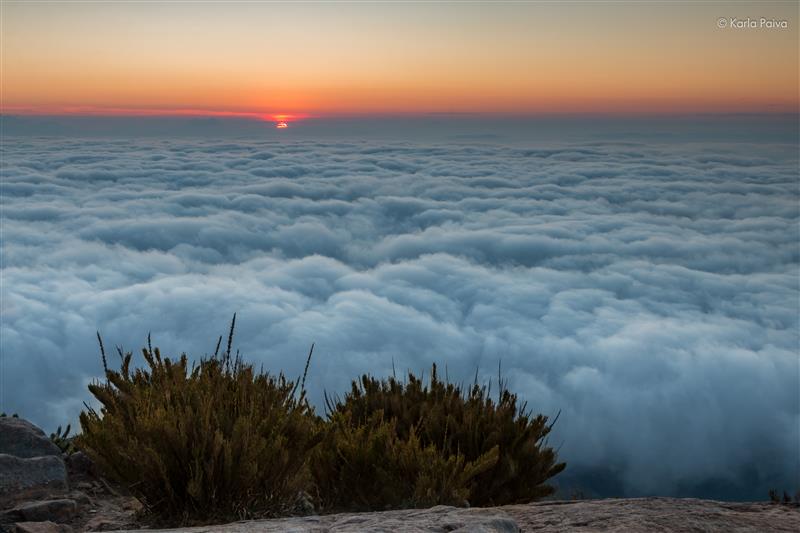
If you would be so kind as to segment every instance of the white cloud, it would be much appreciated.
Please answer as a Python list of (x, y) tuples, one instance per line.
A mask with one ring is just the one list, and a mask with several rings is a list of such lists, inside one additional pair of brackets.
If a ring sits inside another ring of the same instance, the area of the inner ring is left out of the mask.
[(499, 359), (512, 387), (537, 411), (562, 414), (552, 438), (575, 476), (601, 466), (614, 474), (628, 494), (700, 493), (763, 498), (767, 487), (790, 488), (797, 483), (800, 412), (798, 360), (798, 203), (796, 150), (790, 145), (579, 144), (539, 149), (508, 146), (419, 145), (396, 142), (262, 142), (65, 140), (13, 138), (4, 139), (2, 332), (3, 408), (29, 417), (49, 430), (75, 416), (88, 395), (85, 384), (101, 370), (93, 332), (99, 328), (107, 342), (136, 350), (149, 332), (168, 353), (208, 354), (234, 312), (238, 313), (238, 343), (248, 360), (298, 376), (311, 341), (317, 345), (309, 379), (313, 399), (320, 402), (323, 388), (338, 393), (360, 372), (388, 375), (392, 367), (420, 371), (437, 361), (456, 380), (470, 380), (477, 365), (485, 379), (495, 375)]

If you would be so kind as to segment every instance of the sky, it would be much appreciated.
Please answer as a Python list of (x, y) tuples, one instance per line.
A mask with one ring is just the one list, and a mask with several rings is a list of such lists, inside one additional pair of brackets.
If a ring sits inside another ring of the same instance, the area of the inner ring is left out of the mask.
[[(2, 6), (3, 113), (54, 114), (218, 114), (319, 116), (427, 113), (577, 113), (796, 112), (798, 108), (798, 2), (381, 2), (39, 2), (3, 1)], [(746, 20), (785, 21), (787, 28), (738, 28), (739, 21)]]

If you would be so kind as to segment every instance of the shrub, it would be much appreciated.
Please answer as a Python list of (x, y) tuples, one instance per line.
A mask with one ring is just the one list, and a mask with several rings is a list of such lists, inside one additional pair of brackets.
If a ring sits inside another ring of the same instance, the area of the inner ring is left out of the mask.
[(74, 444), (74, 437), (70, 437), (69, 434), (71, 430), (71, 425), (68, 424), (62, 433), (62, 428), (60, 425), (55, 432), (50, 434), (50, 440), (60, 449), (62, 453), (69, 455), (77, 451)]
[(66, 448), (74, 444), (87, 454), (107, 477), (129, 487), (155, 521), (175, 525), (290, 514), (300, 495), (310, 490), (326, 510), (368, 510), (430, 506), (439, 504), (488, 506), (531, 501), (554, 492), (545, 482), (565, 468), (545, 441), (553, 425), (542, 415), (533, 417), (501, 381), (497, 400), (491, 399), (489, 387), (464, 387), (440, 380), (435, 365), (428, 383), (410, 373), (407, 382), (360, 377), (342, 400), (326, 398), (327, 420), (317, 418), (304, 393), (305, 374), (296, 382), (255, 370), (231, 352), (235, 315), (224, 354), (219, 354), (221, 336), (213, 355), (191, 365), (185, 353), (175, 360), (164, 356), (148, 342), (142, 352), (146, 365), (131, 369), (132, 354), (117, 349), (121, 362), (120, 370), (110, 370), (99, 334), (100, 349), (106, 380), (92, 383), (88, 388), (101, 405), (100, 412), (88, 407), (80, 416), (82, 434), (71, 439), (59, 428), (50, 438)]
[[(396, 379), (380, 380), (365, 375), (353, 383), (350, 391), (343, 400), (326, 398), (331, 427), (325, 437), (324, 457), (315, 459), (314, 477), (320, 491), (333, 490), (338, 481), (341, 490), (356, 491), (357, 482), (371, 479), (377, 471), (387, 488), (358, 496), (356, 504), (363, 505), (376, 500), (391, 506), (457, 502), (463, 495), (473, 507), (528, 502), (554, 493), (554, 488), (544, 482), (565, 469), (565, 463), (557, 463), (555, 450), (547, 446), (546, 438), (552, 427), (546, 416), (532, 417), (525, 404), (517, 406), (517, 395), (510, 393), (501, 379), (497, 401), (490, 399), (490, 388), (476, 384), (465, 390), (459, 385), (440, 380), (434, 364), (429, 385), (410, 373), (405, 384)], [(411, 457), (424, 457), (424, 465), (414, 465), (397, 458), (404, 453)], [(418, 499), (417, 487), (424, 487), (430, 497)], [(445, 474), (450, 477), (437, 485), (420, 479), (444, 479)], [(336, 504), (345, 504), (346, 497), (335, 496)]]
[(800, 490), (796, 491), (793, 499), (785, 489), (782, 493), (782, 498), (780, 492), (774, 489), (770, 489), (768, 494), (771, 502), (774, 504), (793, 505), (797, 506), (800, 505)]
[(167, 523), (177, 524), (278, 515), (287, 511), (305, 482), (307, 453), (319, 440), (318, 421), (297, 382), (255, 371), (251, 365), (244, 364), (238, 354), (230, 356), (235, 319), (234, 315), (226, 353), (219, 355), (219, 342), (213, 356), (190, 367), (185, 353), (178, 359), (162, 358), (160, 351), (149, 346), (141, 351), (148, 366), (131, 371), (131, 354), (118, 349), (121, 359), (121, 370), (108, 370), (101, 340), (101, 349), (107, 382), (94, 382), (88, 388), (102, 406), (99, 414), (89, 407), (80, 417), (82, 434), (77, 437), (79, 447), (90, 456), (107, 476), (128, 486), (155, 518)]
[(463, 454), (447, 454), (435, 446), (423, 444), (413, 426), (406, 435), (399, 434), (397, 418), (387, 419), (379, 411), (372, 414), (368, 420), (354, 424), (350, 413), (338, 412), (331, 415), (324, 444), (312, 452), (312, 469), (316, 483), (317, 499), (326, 509), (363, 511), (393, 508), (418, 508), (442, 504), (463, 506), (469, 495), (469, 483), (477, 475), (494, 465), (499, 453), (496, 446), (475, 461), (467, 462)]

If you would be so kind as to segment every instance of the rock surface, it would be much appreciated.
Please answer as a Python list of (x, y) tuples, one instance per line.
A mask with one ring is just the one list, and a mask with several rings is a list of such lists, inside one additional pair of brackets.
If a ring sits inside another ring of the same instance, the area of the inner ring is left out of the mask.
[(61, 456), (61, 451), (45, 434), (42, 430), (24, 419), (4, 416), (0, 418), (0, 454), (5, 454), (22, 458), (28, 458), (44, 456)]
[(15, 524), (14, 533), (70, 533), (74, 530), (68, 526), (59, 524), (49, 521), (42, 522), (28, 522), (17, 524)]
[(746, 503), (693, 499), (663, 498), (633, 498), (624, 499), (587, 500), (537, 503), (502, 507), (505, 512), (515, 519), (522, 530), (548, 532), (564, 531), (579, 532), (604, 531), (615, 532), (638, 531), (680, 532), (735, 532), (739, 533), (788, 532), (800, 532), (800, 508), (796, 505), (778, 505), (766, 502)]
[(35, 497), (44, 494), (62, 494), (68, 489), (66, 467), (60, 456), (29, 457), (25, 458), (0, 453), (0, 508), (6, 507), (25, 498)]
[(56, 499), (54, 500), (49, 500), (29, 502), (15, 507), (12, 509), (2, 512), (3, 522), (21, 522), (25, 521), (34, 522), (53, 521), (61, 523), (70, 521), (76, 515), (78, 508), (77, 502), (70, 499)]
[(477, 508), (468, 509), (443, 506), (437, 506), (429, 509), (418, 509), (364, 513), (349, 513), (264, 520), (246, 521), (223, 525), (183, 528), (172, 530), (128, 530), (132, 531), (178, 531), (188, 533), (208, 533), (212, 531), (223, 533), (282, 532), (305, 533), (338, 532), (397, 532), (420, 533), (436, 532), (467, 533), (519, 533), (520, 529), (511, 517), (498, 508), (481, 509)]
[(642, 498), (638, 499), (620, 499), (546, 502), (490, 508), (463, 509), (441, 506), (430, 509), (332, 515), (239, 522), (225, 525), (185, 528), (174, 530), (128, 530), (133, 531), (179, 531), (183, 533), (231, 533), (280, 532), (311, 533), (334, 532), (339, 533), (362, 532), (457, 532), (461, 533), (534, 531), (546, 533), (567, 531), (572, 532), (735, 532), (739, 533), (800, 532), (800, 508), (795, 505), (779, 505), (767, 503), (737, 503), (690, 499), (660, 498)]
[[(96, 474), (89, 458), (82, 453), (64, 454), (38, 427), (20, 418), (0, 417), (0, 532), (61, 533), (73, 531), (109, 530), (135, 526), (134, 516), (141, 507), (136, 500), (114, 488)], [(81, 490), (69, 490), (72, 485)]]

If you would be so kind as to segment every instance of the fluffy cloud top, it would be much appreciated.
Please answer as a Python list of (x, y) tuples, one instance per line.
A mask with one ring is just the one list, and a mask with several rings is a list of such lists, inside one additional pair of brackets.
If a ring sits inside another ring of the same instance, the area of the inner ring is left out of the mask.
[(341, 390), (360, 372), (388, 375), (393, 367), (422, 371), (436, 361), (456, 380), (470, 380), (477, 367), (485, 380), (495, 375), (500, 361), (511, 388), (544, 414), (562, 413), (551, 440), (569, 465), (561, 481), (601, 494), (693, 494), (728, 498), (763, 498), (770, 487), (794, 489), (798, 482), (800, 438), (798, 186), (796, 145), (586, 143), (531, 147), (451, 143), (162, 140), (82, 140), (11, 137), (3, 142), (2, 223), (2, 410), (19, 412), (48, 429), (75, 419), (88, 395), (86, 384), (101, 372), (94, 332), (99, 329), (108, 343), (138, 349), (148, 332), (167, 353), (208, 354), (234, 312), (238, 312), (238, 343), (248, 360), (298, 376), (311, 342), (317, 343), (309, 379), (313, 399)]

